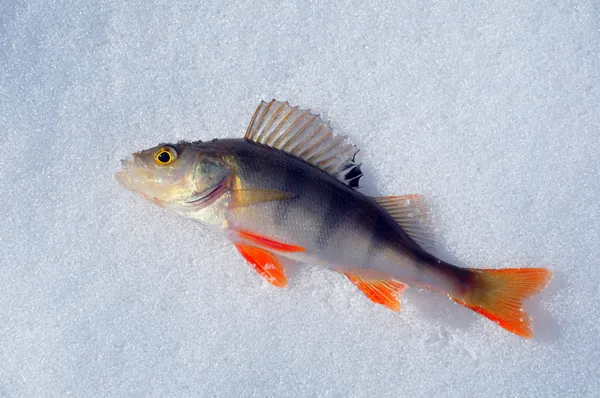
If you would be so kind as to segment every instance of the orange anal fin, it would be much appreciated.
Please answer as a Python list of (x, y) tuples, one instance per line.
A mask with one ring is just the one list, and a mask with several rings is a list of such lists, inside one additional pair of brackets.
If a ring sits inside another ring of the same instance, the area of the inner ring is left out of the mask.
[(402, 291), (409, 286), (397, 281), (389, 279), (376, 279), (371, 277), (367, 277), (347, 272), (343, 273), (349, 278), (351, 282), (357, 286), (369, 299), (376, 303), (383, 305), (396, 312), (400, 310), (401, 306), (400, 298)]
[(234, 244), (240, 253), (256, 271), (259, 274), (274, 286), (282, 288), (287, 286), (288, 282), (285, 274), (285, 270), (275, 255), (263, 249), (253, 246), (238, 244)]
[(276, 251), (283, 252), (302, 252), (307, 250), (304, 247), (282, 243), (247, 231), (241, 230), (237, 230), (240, 237), (250, 241), (259, 245)]
[(473, 286), (466, 291), (462, 297), (451, 297), (458, 303), (486, 317), (505, 329), (524, 338), (532, 338), (531, 320), (522, 307), (525, 300), (542, 290), (552, 278), (552, 272), (544, 268), (513, 268), (511, 269), (473, 269), (474, 275)]

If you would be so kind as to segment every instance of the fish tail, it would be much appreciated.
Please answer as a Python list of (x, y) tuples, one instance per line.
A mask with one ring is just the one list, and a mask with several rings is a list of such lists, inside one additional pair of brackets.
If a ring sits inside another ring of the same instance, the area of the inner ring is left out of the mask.
[(450, 297), (460, 304), (488, 318), (507, 330), (525, 338), (532, 338), (531, 320), (522, 308), (523, 302), (540, 291), (548, 284), (552, 277), (552, 272), (544, 268), (512, 268), (510, 269), (471, 269), (472, 277), (463, 290), (459, 297)]

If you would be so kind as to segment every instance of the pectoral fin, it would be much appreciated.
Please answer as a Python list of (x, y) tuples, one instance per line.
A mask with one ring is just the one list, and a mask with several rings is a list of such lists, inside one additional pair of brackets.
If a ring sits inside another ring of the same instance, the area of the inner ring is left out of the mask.
[(234, 244), (240, 253), (258, 273), (274, 286), (282, 288), (287, 286), (288, 282), (285, 274), (285, 270), (276, 256), (270, 252), (255, 246), (239, 244)]
[(391, 279), (385, 279), (379, 276), (373, 275), (369, 275), (368, 271), (364, 270), (353, 270), (344, 272), (344, 273), (350, 280), (354, 284), (370, 299), (374, 302), (383, 305), (396, 312), (400, 310), (401, 306), (401, 302), (400, 299), (402, 291), (408, 287), (408, 285), (402, 283)]
[(232, 200), (231, 207), (243, 207), (267, 202), (283, 200), (293, 198), (295, 195), (289, 192), (285, 192), (275, 189), (259, 189), (252, 188), (248, 189), (231, 189)]

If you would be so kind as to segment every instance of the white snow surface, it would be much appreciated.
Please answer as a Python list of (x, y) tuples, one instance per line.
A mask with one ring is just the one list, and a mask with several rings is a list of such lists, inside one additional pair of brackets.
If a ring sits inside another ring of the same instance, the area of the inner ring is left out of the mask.
[[(0, 396), (447, 396), (592, 396), (600, 387), (600, 262), (597, 256), (600, 242), (600, 7), (598, 1), (339, 1), (223, 1), (137, 0), (126, 1), (4, 0), (0, 4), (0, 216)], [(259, 101), (275, 98), (319, 112), (361, 149), (358, 160), (364, 163), (363, 192), (373, 195), (423, 193), (433, 209), (440, 256), (459, 265), (479, 267), (546, 266), (556, 274), (548, 288), (526, 304), (535, 326), (534, 340), (524, 340), (436, 293), (407, 289), (400, 314), (372, 303), (343, 276), (308, 265), (292, 276), (288, 289), (275, 289), (251, 270), (229, 242), (196, 224), (143, 201), (120, 187), (113, 176), (127, 154), (165, 142), (242, 136)]]

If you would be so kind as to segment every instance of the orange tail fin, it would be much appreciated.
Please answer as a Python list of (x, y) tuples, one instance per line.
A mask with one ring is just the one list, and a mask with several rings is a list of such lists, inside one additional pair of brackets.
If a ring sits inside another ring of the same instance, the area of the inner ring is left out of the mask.
[(532, 331), (529, 317), (522, 308), (523, 302), (543, 289), (552, 278), (552, 272), (544, 268), (514, 268), (510, 269), (471, 269), (475, 274), (472, 284), (461, 297), (451, 297), (457, 302), (488, 318), (507, 330), (525, 338), (532, 338)]

